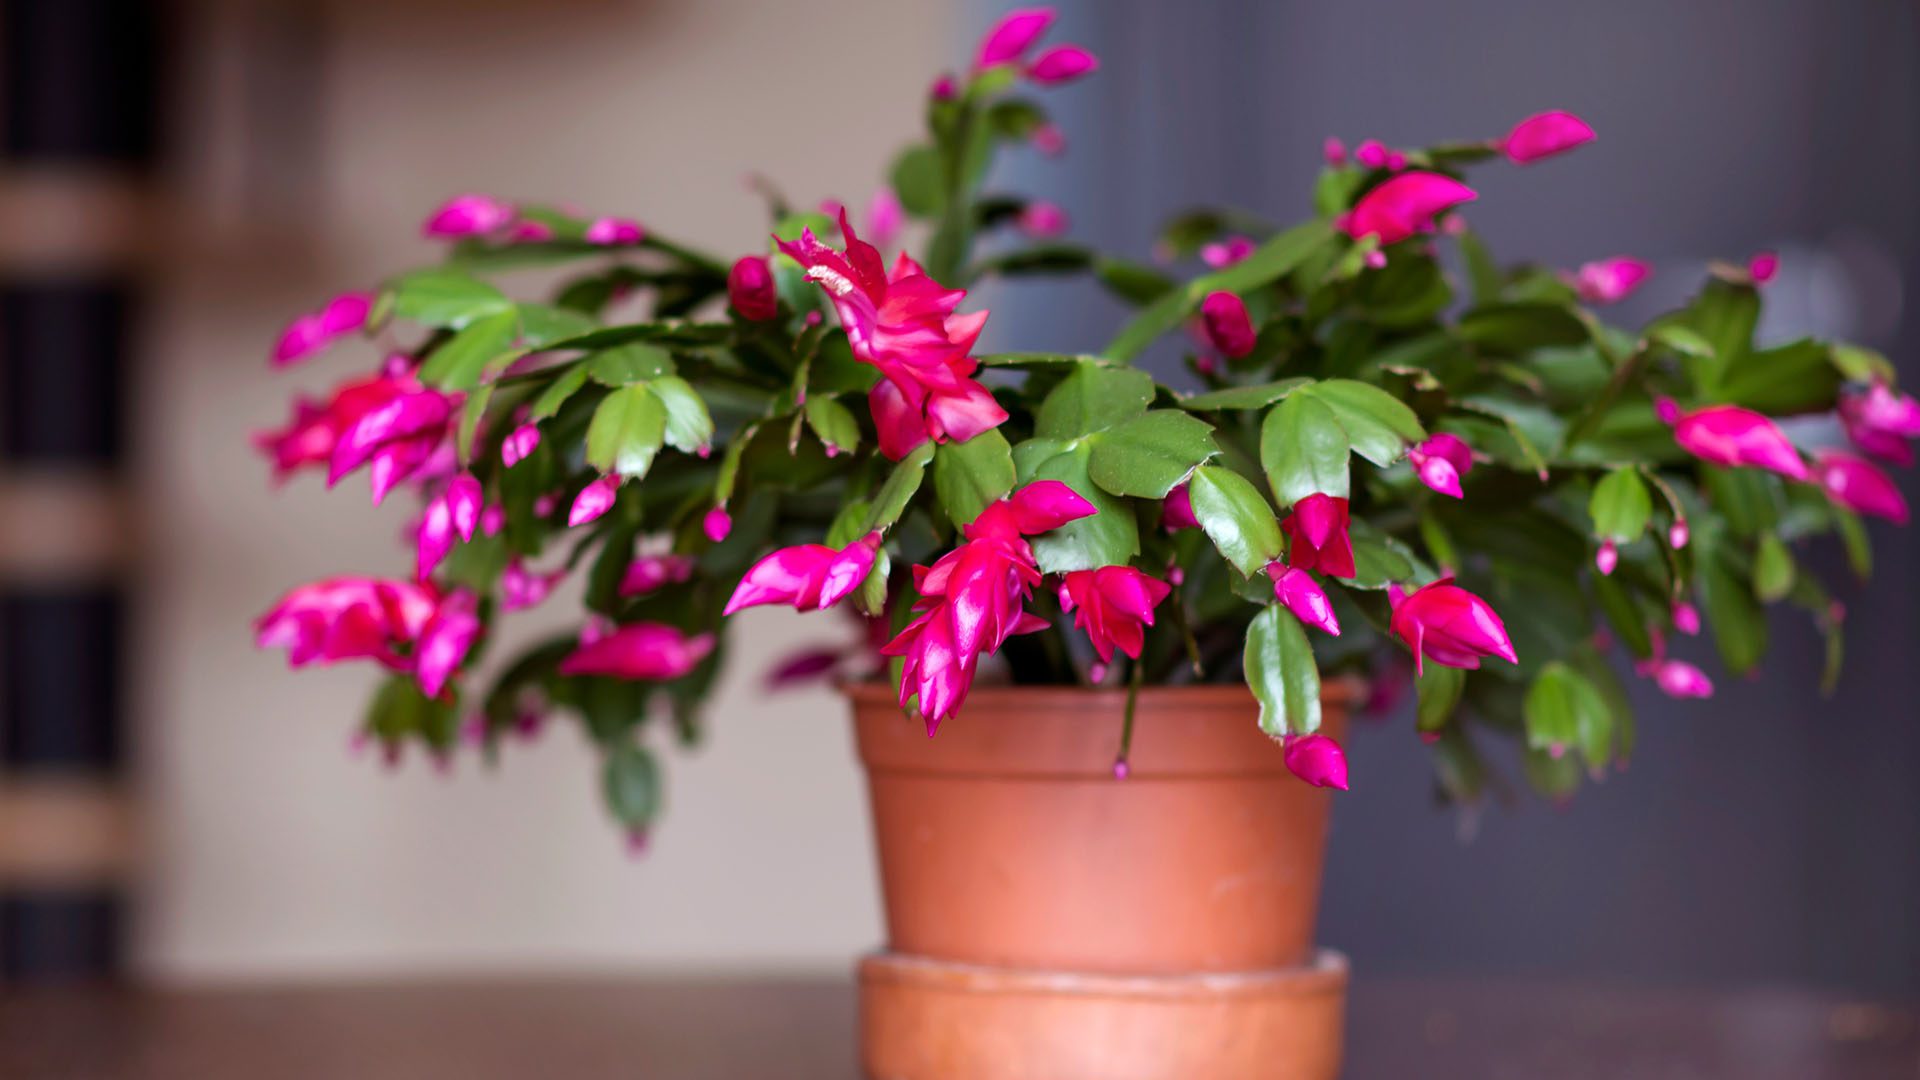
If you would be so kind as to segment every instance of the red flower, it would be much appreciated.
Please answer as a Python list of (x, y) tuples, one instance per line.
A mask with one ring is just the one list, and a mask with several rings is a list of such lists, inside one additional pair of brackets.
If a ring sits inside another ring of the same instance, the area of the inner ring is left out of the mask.
[(1378, 236), (1380, 244), (1389, 245), (1432, 230), (1437, 217), (1453, 207), (1477, 198), (1477, 193), (1463, 183), (1441, 174), (1419, 171), (1409, 171), (1395, 175), (1363, 195), (1341, 224), (1347, 233), (1357, 240), (1372, 235)]
[(777, 317), (779, 300), (775, 283), (767, 258), (759, 256), (746, 256), (736, 261), (728, 274), (728, 292), (731, 305), (740, 316), (751, 321), (767, 321)]
[(1246, 306), (1239, 296), (1229, 291), (1215, 291), (1206, 296), (1201, 307), (1201, 316), (1206, 337), (1213, 347), (1230, 359), (1244, 357), (1253, 351), (1257, 338), (1257, 333), (1251, 322)]
[(799, 611), (828, 609), (860, 586), (873, 568), (881, 536), (874, 531), (839, 550), (815, 543), (779, 549), (761, 559), (745, 573), (721, 614), (730, 615), (743, 608), (767, 604), (789, 604)]
[(1153, 609), (1169, 595), (1171, 586), (1132, 567), (1116, 565), (1065, 573), (1059, 589), (1062, 609), (1074, 613), (1075, 626), (1085, 630), (1102, 664), (1111, 664), (1116, 649), (1137, 660), (1144, 642), (1144, 628), (1154, 624)]
[(1422, 670), (1423, 657), (1453, 668), (1478, 669), (1481, 656), (1497, 657), (1517, 663), (1517, 657), (1501, 619), (1482, 598), (1453, 584), (1450, 578), (1443, 578), (1406, 595), (1397, 584), (1388, 590), (1393, 609), (1389, 625), (1390, 633), (1402, 639), (1414, 654), (1416, 674)]
[(1305, 782), (1318, 787), (1333, 787), (1343, 791), (1348, 790), (1348, 771), (1343, 751), (1336, 741), (1325, 735), (1312, 734), (1301, 736), (1290, 736), (1285, 739), (1284, 761), (1290, 771)]
[(1316, 492), (1298, 501), (1281, 526), (1288, 539), (1287, 565), (1300, 570), (1316, 570), (1334, 577), (1353, 578), (1356, 571), (1349, 530), (1349, 504), (1347, 499)]

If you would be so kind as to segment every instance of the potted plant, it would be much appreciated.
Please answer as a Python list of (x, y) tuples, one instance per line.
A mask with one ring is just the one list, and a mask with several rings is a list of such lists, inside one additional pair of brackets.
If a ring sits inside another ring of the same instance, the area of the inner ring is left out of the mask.
[[(842, 678), (870, 782), (888, 911), (889, 948), (862, 965), (866, 1065), (876, 1076), (1330, 1076), (1337, 1069), (1344, 962), (1310, 945), (1330, 789), (1349, 786), (1339, 733), (1352, 707), (1411, 683), (1444, 794), (1473, 801), (1486, 785), (1481, 740), (1520, 739), (1528, 782), (1554, 800), (1627, 759), (1634, 740), (1623, 670), (1680, 697), (1710, 697), (1710, 677), (1666, 646), (1709, 625), (1726, 666), (1750, 672), (1766, 647), (1765, 604), (1805, 608), (1840, 657), (1841, 609), (1792, 549), (1837, 531), (1857, 572), (1868, 571), (1861, 513), (1904, 521), (1905, 502), (1868, 456), (1906, 463), (1920, 414), (1883, 357), (1851, 345), (1753, 340), (1773, 257), (1713, 267), (1687, 304), (1627, 331), (1595, 314), (1635, 290), (1649, 269), (1626, 257), (1561, 271), (1496, 265), (1465, 221), (1470, 166), (1530, 165), (1593, 138), (1570, 113), (1535, 115), (1499, 139), (1406, 150), (1328, 142), (1310, 221), (1283, 230), (1233, 210), (1189, 212), (1165, 229), (1153, 267), (1063, 243), (1059, 209), (984, 187), (995, 152), (1018, 145), (1056, 152), (1062, 140), (1030, 93), (1095, 70), (1084, 49), (1043, 44), (1051, 14), (1023, 10), (994, 27), (965, 75), (941, 77), (928, 96), (926, 138), (899, 155), (862, 228), (840, 207), (800, 211), (765, 184), (773, 241), (734, 261), (698, 251), (631, 220), (463, 195), (426, 222), (445, 258), (295, 319), (273, 357), (292, 366), (350, 334), (373, 338), (386, 358), (260, 438), (279, 472), (367, 473), (376, 503), (396, 489), (421, 501), (412, 572), (302, 585), (260, 619), (257, 638), (303, 664), (367, 658), (388, 669), (364, 729), (393, 755), (414, 744), (443, 759), (471, 741), (491, 755), (551, 714), (574, 715), (604, 754), (603, 794), (620, 825), (642, 838), (661, 806), (654, 746), (694, 738), (737, 610), (767, 603), (850, 614), (849, 645), (796, 657), (779, 675)], [(1041, 274), (1089, 274), (1137, 310), (1112, 339), (1081, 355), (981, 351), (969, 287)], [(571, 575), (585, 579), (581, 627), (497, 662), (486, 655), (497, 624)], [(532, 267), (560, 283), (546, 300), (515, 299), (500, 282)], [(1774, 418), (1833, 414), (1854, 449), (1811, 428), (1789, 437)], [(1135, 362), (1159, 347), (1186, 357), (1159, 377)]]

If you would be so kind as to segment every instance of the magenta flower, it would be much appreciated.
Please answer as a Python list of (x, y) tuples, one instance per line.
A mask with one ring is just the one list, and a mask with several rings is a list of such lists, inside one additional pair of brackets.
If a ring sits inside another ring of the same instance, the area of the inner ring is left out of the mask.
[(464, 661), (481, 630), (481, 624), (477, 614), (477, 601), (471, 592), (461, 589), (447, 595), (421, 632), (414, 654), (414, 677), (423, 694), (430, 698), (438, 697)]
[(1036, 201), (1027, 205), (1018, 216), (1017, 227), (1028, 236), (1037, 239), (1058, 237), (1066, 232), (1069, 226), (1066, 212), (1055, 203)]
[(1676, 551), (1684, 549), (1690, 541), (1690, 526), (1685, 518), (1677, 518), (1670, 526), (1668, 534), (1669, 544), (1672, 549)]
[(1396, 175), (1363, 194), (1341, 225), (1355, 240), (1376, 235), (1382, 245), (1389, 245), (1433, 230), (1436, 218), (1452, 208), (1477, 198), (1477, 193), (1461, 182), (1440, 174), (1422, 171), (1408, 171)]
[(410, 477), (432, 458), (447, 436), (460, 399), (417, 384), (409, 375), (396, 395), (362, 415), (340, 433), (330, 455), (328, 481), (330, 487), (363, 465), (368, 466), (374, 504), (378, 504), (393, 487)]
[(1681, 601), (1672, 605), (1671, 614), (1675, 629), (1688, 636), (1697, 636), (1701, 629), (1700, 615), (1698, 610), (1691, 602)]
[(1288, 539), (1287, 566), (1306, 571), (1317, 570), (1332, 577), (1353, 578), (1356, 571), (1349, 530), (1349, 501), (1344, 498), (1315, 493), (1298, 501), (1280, 526)]
[(1189, 486), (1183, 483), (1170, 490), (1162, 505), (1162, 526), (1171, 533), (1186, 528), (1197, 528), (1199, 524), (1192, 508)]
[(1618, 544), (1610, 538), (1602, 541), (1596, 550), (1595, 565), (1599, 573), (1604, 576), (1610, 576), (1618, 564)]
[(1769, 283), (1777, 274), (1780, 262), (1778, 255), (1772, 251), (1762, 251), (1751, 256), (1748, 262), (1748, 273), (1755, 285), (1763, 285)]
[(1641, 260), (1620, 256), (1582, 264), (1572, 277), (1572, 284), (1580, 298), (1587, 303), (1596, 305), (1617, 303), (1632, 294), (1651, 274), (1651, 265)]
[(614, 216), (602, 216), (590, 222), (584, 233), (584, 239), (591, 244), (606, 246), (626, 246), (640, 243), (644, 238), (644, 230), (638, 222), (630, 218)]
[(974, 70), (978, 71), (1004, 63), (1020, 60), (1049, 29), (1056, 16), (1052, 8), (1035, 8), (1011, 10), (991, 27), (980, 43), (974, 62)]
[(728, 294), (731, 307), (745, 319), (758, 322), (772, 320), (777, 316), (779, 301), (777, 290), (768, 260), (761, 256), (745, 256), (734, 262), (728, 276)]
[(1275, 598), (1304, 624), (1317, 628), (1333, 636), (1340, 636), (1340, 627), (1327, 593), (1308, 571), (1297, 568), (1290, 568), (1277, 561), (1266, 566), (1266, 571), (1273, 581)]
[(456, 535), (462, 541), (471, 541), (477, 529), (483, 501), (480, 482), (469, 473), (460, 473), (448, 484), (446, 489), (427, 503), (416, 537), (417, 554), (416, 577), (424, 582), (452, 549)]
[(365, 325), (373, 303), (373, 294), (364, 292), (347, 292), (332, 298), (321, 310), (299, 316), (288, 325), (275, 345), (272, 358), (274, 365), (280, 367), (289, 366), (324, 350), (340, 337), (358, 331)]
[(1445, 666), (1477, 670), (1481, 657), (1498, 657), (1517, 664), (1517, 657), (1501, 619), (1482, 598), (1455, 585), (1450, 577), (1442, 578), (1407, 595), (1397, 584), (1388, 589), (1392, 610), (1388, 631), (1405, 642), (1414, 655), (1416, 675), (1422, 671), (1423, 657)]
[(472, 595), (463, 591), (443, 595), (429, 585), (386, 579), (340, 577), (298, 586), (255, 623), (257, 648), (287, 648), (290, 667), (368, 658), (395, 672), (412, 673), (428, 696), (437, 696), (465, 656), (479, 629)]
[(538, 243), (552, 240), (555, 234), (553, 228), (546, 223), (538, 220), (521, 219), (514, 222), (505, 235), (505, 240), (509, 243)]
[(1520, 122), (1500, 144), (1500, 148), (1512, 162), (1524, 164), (1560, 154), (1593, 140), (1595, 136), (1591, 127), (1575, 115), (1564, 111), (1549, 111), (1528, 118)]
[(1287, 767), (1296, 777), (1316, 787), (1332, 787), (1343, 791), (1348, 790), (1348, 771), (1343, 751), (1336, 741), (1327, 736), (1318, 733), (1307, 735), (1290, 735), (1285, 738), (1284, 760)]
[(1396, 153), (1377, 140), (1369, 139), (1363, 141), (1354, 149), (1353, 156), (1355, 162), (1363, 168), (1372, 169), (1390, 169), (1395, 157), (1400, 157), (1404, 165), (1404, 157)]
[(1046, 621), (1024, 611), (1023, 604), (1042, 577), (1024, 536), (1037, 535), (1096, 512), (1093, 506), (1062, 482), (1036, 480), (1009, 497), (993, 502), (962, 530), (964, 542), (928, 567), (914, 567), (920, 614), (881, 650), (884, 655), (905, 657), (899, 695), (902, 707), (916, 698), (930, 734), (963, 703), (977, 669), (978, 657), (996, 651), (1009, 635), (1046, 628)]
[(620, 480), (619, 476), (602, 476), (583, 487), (570, 506), (568, 518), (568, 528), (576, 527), (597, 520), (612, 508), (617, 499)]
[(1335, 168), (1343, 167), (1347, 163), (1348, 151), (1343, 141), (1336, 136), (1328, 136), (1323, 140), (1322, 151), (1323, 160), (1327, 166)]
[(1851, 441), (1865, 453), (1878, 459), (1905, 466), (1913, 464), (1914, 456), (1909, 440), (1920, 436), (1920, 403), (1907, 394), (1896, 392), (1877, 380), (1864, 391), (1851, 391), (1841, 394), (1838, 410), (1842, 425)]
[(943, 73), (937, 76), (929, 88), (928, 94), (931, 99), (944, 102), (953, 100), (958, 94), (958, 85), (953, 75), (949, 73)]
[(1663, 660), (1653, 664), (1651, 668), (1652, 677), (1661, 690), (1671, 697), (1685, 699), (1689, 698), (1700, 699), (1710, 698), (1714, 691), (1713, 683), (1701, 669), (1687, 662), (1675, 660)]
[(520, 559), (516, 558), (509, 561), (499, 577), (501, 610), (509, 612), (533, 608), (544, 602), (556, 585), (567, 576), (567, 570), (564, 566), (549, 572), (539, 572), (528, 570)]
[(970, 353), (988, 313), (954, 314), (966, 291), (944, 289), (903, 252), (896, 261), (891, 276), (883, 272), (879, 251), (858, 238), (843, 212), (839, 221), (847, 243), (844, 253), (827, 247), (806, 230), (795, 243), (780, 242), (780, 248), (807, 269), (807, 276), (828, 291), (857, 358), (878, 368), (885, 378), (870, 391), (869, 400), (882, 452), (896, 461), (927, 440), (963, 442), (998, 425), (1008, 417), (987, 389), (971, 377), (979, 366)]
[(1422, 483), (1435, 492), (1457, 498), (1463, 498), (1461, 479), (1470, 472), (1473, 464), (1471, 448), (1458, 436), (1443, 432), (1434, 435), (1410, 450), (1409, 460)]
[(799, 611), (825, 610), (859, 588), (873, 567), (881, 537), (874, 531), (838, 550), (818, 543), (778, 549), (752, 565), (738, 584), (722, 613), (727, 616), (747, 607), (769, 604), (789, 604)]
[(510, 468), (527, 458), (538, 448), (541, 440), (540, 430), (536, 424), (528, 423), (518, 427), (502, 440), (501, 457), (503, 465)]
[(1239, 358), (1251, 353), (1256, 343), (1257, 335), (1243, 301), (1236, 294), (1226, 291), (1216, 291), (1207, 295), (1201, 304), (1201, 316), (1206, 336), (1210, 344), (1227, 358)]
[(329, 462), (340, 436), (367, 414), (418, 388), (418, 383), (409, 376), (391, 376), (382, 374), (341, 384), (327, 401), (320, 402), (304, 397), (295, 398), (293, 415), (285, 429), (255, 433), (253, 443), (273, 460), (276, 478), (282, 479), (305, 466)]
[(875, 247), (884, 250), (894, 246), (905, 223), (905, 211), (892, 187), (883, 186), (876, 191), (868, 204), (864, 224)]
[(1819, 483), (1833, 502), (1855, 512), (1878, 517), (1904, 525), (1909, 517), (1908, 505), (1902, 493), (1887, 474), (1863, 458), (1835, 450), (1821, 450), (1815, 456), (1814, 473)]
[(1795, 480), (1806, 481), (1810, 476), (1798, 451), (1773, 421), (1758, 412), (1732, 405), (1717, 405), (1678, 414), (1674, 422), (1674, 437), (1683, 449), (1704, 461), (1731, 467), (1748, 466), (1768, 470)]
[(423, 225), (422, 232), (427, 238), (457, 238), (490, 234), (505, 228), (515, 218), (515, 209), (511, 205), (481, 194), (465, 194), (453, 198), (436, 210)]
[(690, 580), (697, 563), (691, 556), (676, 554), (637, 556), (628, 566), (618, 590), (618, 596), (631, 597), (648, 594), (668, 585), (682, 583)]
[(639, 622), (623, 626), (586, 642), (561, 661), (557, 669), (561, 675), (599, 676), (635, 680), (662, 681), (678, 678), (691, 672), (714, 648), (713, 634), (687, 635), (677, 627), (651, 622)]
[(1045, 86), (1060, 85), (1079, 79), (1096, 71), (1099, 65), (1096, 57), (1082, 47), (1071, 45), (1062, 45), (1051, 48), (1040, 54), (1026, 70), (1027, 77), (1035, 83)]
[(1062, 576), (1058, 594), (1063, 611), (1073, 613), (1075, 626), (1085, 631), (1102, 664), (1111, 664), (1115, 650), (1137, 660), (1144, 642), (1144, 629), (1154, 625), (1153, 609), (1171, 593), (1170, 585), (1129, 566), (1110, 565), (1095, 569), (1068, 572)]
[(702, 525), (704, 535), (712, 542), (717, 544), (726, 540), (731, 531), (732, 520), (724, 505), (716, 505), (704, 515)]
[(1200, 257), (1205, 264), (1216, 269), (1223, 269), (1244, 260), (1255, 250), (1255, 242), (1249, 237), (1242, 235), (1231, 235), (1220, 241), (1207, 243), (1200, 249)]

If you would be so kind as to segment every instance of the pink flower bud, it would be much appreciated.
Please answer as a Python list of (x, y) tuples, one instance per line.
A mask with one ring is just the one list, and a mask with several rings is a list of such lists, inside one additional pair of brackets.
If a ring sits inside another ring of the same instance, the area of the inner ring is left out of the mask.
[(1354, 161), (1366, 169), (1382, 169), (1386, 167), (1389, 159), (1389, 150), (1377, 140), (1369, 139), (1360, 143), (1354, 150)]
[(1042, 154), (1049, 156), (1058, 156), (1066, 150), (1066, 138), (1059, 127), (1051, 123), (1044, 123), (1035, 128), (1029, 137), (1030, 144)]
[(717, 543), (723, 542), (730, 533), (732, 525), (731, 517), (723, 506), (717, 505), (708, 511), (703, 520), (703, 531), (710, 541)]
[(1560, 154), (1593, 140), (1595, 136), (1591, 127), (1572, 113), (1551, 110), (1522, 120), (1501, 143), (1501, 149), (1512, 162), (1524, 164)]
[(641, 622), (619, 627), (582, 645), (561, 661), (557, 670), (564, 675), (593, 675), (635, 680), (657, 681), (678, 678), (690, 672), (713, 649), (714, 639), (712, 634), (686, 635), (680, 628), (657, 623)]
[(1838, 410), (1842, 425), (1851, 441), (1864, 452), (1877, 459), (1904, 466), (1913, 464), (1914, 455), (1908, 440), (1920, 435), (1920, 402), (1906, 394), (1897, 392), (1876, 380), (1864, 391), (1842, 393)]
[(1098, 69), (1098, 60), (1088, 51), (1078, 46), (1062, 45), (1047, 50), (1039, 55), (1026, 71), (1028, 78), (1041, 85), (1059, 85), (1073, 81), (1092, 73)]
[(275, 366), (289, 366), (324, 350), (340, 337), (360, 330), (366, 323), (373, 301), (373, 294), (362, 292), (347, 292), (332, 298), (320, 311), (301, 315), (289, 324), (275, 345), (272, 359)]
[(958, 94), (957, 82), (951, 73), (941, 73), (931, 85), (928, 92), (930, 99), (943, 102), (953, 100)]
[(1207, 243), (1201, 248), (1200, 255), (1204, 263), (1217, 269), (1223, 269), (1244, 260), (1255, 250), (1255, 243), (1251, 238), (1240, 235), (1234, 235), (1217, 242)]
[(1831, 500), (1849, 510), (1903, 524), (1908, 521), (1909, 511), (1904, 496), (1888, 475), (1865, 459), (1837, 450), (1822, 450), (1816, 455), (1815, 474)]
[(1285, 742), (1284, 760), (1289, 771), (1302, 780), (1316, 787), (1332, 787), (1344, 791), (1349, 789), (1347, 764), (1342, 749), (1332, 738), (1318, 733), (1304, 736), (1289, 736)]
[(974, 68), (979, 70), (1022, 58), (1049, 28), (1056, 17), (1051, 7), (1011, 10), (991, 27), (980, 43), (975, 55)]
[(1213, 347), (1229, 358), (1239, 358), (1251, 353), (1256, 344), (1257, 336), (1244, 303), (1235, 293), (1215, 290), (1202, 301), (1201, 312), (1206, 335)]
[(760, 256), (745, 256), (735, 261), (728, 275), (728, 294), (731, 305), (743, 318), (758, 322), (772, 320), (777, 316), (779, 303), (778, 293), (768, 259)]
[(551, 240), (554, 236), (554, 229), (543, 221), (523, 219), (515, 222), (508, 231), (505, 238), (510, 243), (538, 243)]
[(1385, 269), (1388, 264), (1388, 259), (1384, 251), (1373, 250), (1367, 252), (1363, 258), (1364, 265), (1369, 269), (1378, 270)]
[(1403, 640), (1414, 654), (1416, 674), (1421, 671), (1424, 657), (1446, 666), (1477, 670), (1481, 657), (1497, 657), (1517, 664), (1517, 656), (1501, 619), (1484, 599), (1453, 584), (1451, 578), (1442, 578), (1410, 594), (1403, 594), (1397, 585), (1388, 590), (1392, 609), (1389, 632)]
[(1755, 285), (1762, 285), (1769, 283), (1777, 274), (1780, 260), (1777, 254), (1771, 251), (1762, 251), (1752, 256), (1748, 263), (1748, 272)]
[(463, 472), (451, 479), (444, 497), (447, 502), (454, 531), (464, 541), (471, 541), (476, 533), (484, 500), (482, 485), (472, 474)]
[(1273, 579), (1275, 598), (1304, 624), (1321, 630), (1333, 636), (1340, 636), (1340, 627), (1328, 596), (1322, 587), (1309, 572), (1296, 568), (1288, 568), (1277, 561), (1266, 566), (1267, 573)]
[(527, 458), (539, 445), (541, 438), (540, 430), (536, 424), (526, 423), (517, 428), (502, 441), (501, 456), (503, 465), (510, 468)]
[(1721, 465), (1758, 467), (1800, 481), (1808, 480), (1810, 474), (1798, 451), (1773, 421), (1761, 414), (1738, 406), (1716, 405), (1680, 415), (1674, 426), (1674, 438), (1684, 450), (1705, 461)]
[(1021, 212), (1017, 221), (1018, 228), (1029, 237), (1040, 239), (1057, 237), (1065, 233), (1068, 227), (1068, 221), (1065, 211), (1055, 204), (1049, 202), (1037, 201), (1027, 205)]
[(583, 236), (588, 243), (605, 246), (624, 246), (638, 244), (644, 239), (644, 230), (638, 222), (630, 218), (606, 216), (591, 221)]
[(1124, 758), (1118, 758), (1114, 763), (1112, 770), (1114, 779), (1119, 780), (1125, 780), (1130, 774), (1130, 769), (1128, 761)]
[(1618, 560), (1618, 552), (1616, 542), (1611, 539), (1606, 539), (1600, 544), (1595, 557), (1595, 566), (1603, 576), (1610, 576), (1616, 567)]
[(1674, 698), (1708, 698), (1712, 696), (1714, 688), (1710, 678), (1697, 667), (1684, 661), (1668, 660), (1659, 664), (1654, 673), (1654, 680), (1663, 692)]
[(576, 527), (596, 520), (612, 508), (617, 498), (619, 483), (619, 478), (615, 476), (604, 476), (585, 486), (576, 497), (569, 510), (568, 527)]
[(1675, 629), (1688, 636), (1697, 636), (1702, 628), (1698, 609), (1691, 602), (1681, 601), (1673, 605), (1671, 613)]
[(1373, 234), (1384, 245), (1389, 245), (1432, 230), (1437, 217), (1456, 206), (1477, 199), (1477, 193), (1463, 183), (1441, 174), (1421, 171), (1408, 171), (1396, 175), (1375, 187), (1362, 196), (1344, 220), (1343, 229), (1356, 240)]
[(1651, 265), (1641, 260), (1622, 256), (1585, 263), (1579, 267), (1573, 278), (1574, 289), (1583, 301), (1595, 305), (1617, 303), (1632, 294), (1651, 274)]
[(851, 593), (865, 581), (876, 560), (881, 535), (875, 531), (839, 550), (815, 543), (776, 550), (755, 563), (742, 578), (721, 614), (730, 616), (743, 608), (768, 604), (787, 604), (800, 611), (827, 609)]
[(1162, 525), (1169, 533), (1188, 528), (1197, 528), (1199, 524), (1193, 513), (1189, 488), (1187, 484), (1181, 484), (1170, 490), (1162, 505)]
[(1686, 548), (1690, 539), (1690, 528), (1686, 518), (1676, 518), (1669, 528), (1668, 534), (1669, 544), (1672, 549), (1676, 551)]
[(1422, 483), (1435, 492), (1457, 498), (1463, 498), (1461, 478), (1471, 471), (1473, 463), (1471, 448), (1458, 435), (1442, 432), (1434, 435), (1410, 450), (1409, 459)]
[(1323, 140), (1322, 149), (1323, 160), (1327, 166), (1334, 168), (1341, 168), (1347, 163), (1348, 155), (1346, 146), (1342, 140), (1334, 136), (1328, 136)]
[(428, 238), (458, 238), (492, 233), (504, 228), (514, 219), (515, 211), (511, 205), (484, 195), (464, 194), (453, 198), (436, 210), (423, 225), (422, 232)]

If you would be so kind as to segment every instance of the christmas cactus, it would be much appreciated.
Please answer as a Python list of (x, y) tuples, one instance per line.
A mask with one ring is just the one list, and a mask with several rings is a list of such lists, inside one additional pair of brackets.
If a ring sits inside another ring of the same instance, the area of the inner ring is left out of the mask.
[[(1585, 122), (1559, 111), (1528, 118), (1502, 138), (1402, 150), (1329, 140), (1310, 221), (1281, 229), (1239, 211), (1192, 212), (1171, 223), (1148, 266), (1061, 242), (1061, 210), (986, 186), (998, 151), (1063, 148), (1036, 95), (1098, 66), (1084, 49), (1042, 43), (1051, 15), (1028, 10), (997, 25), (965, 74), (939, 78), (927, 97), (925, 138), (898, 156), (858, 230), (845, 208), (796, 209), (764, 182), (770, 244), (748, 255), (704, 253), (635, 221), (471, 195), (451, 200), (424, 225), (444, 258), (296, 319), (273, 352), (277, 365), (302, 363), (346, 336), (371, 339), (382, 359), (260, 439), (279, 472), (367, 473), (375, 503), (394, 492), (421, 502), (410, 574), (332, 579), (296, 588), (259, 621), (259, 643), (287, 647), (293, 665), (366, 658), (389, 670), (364, 729), (393, 753), (414, 742), (443, 758), (470, 741), (490, 752), (554, 714), (574, 714), (605, 757), (604, 793), (622, 825), (643, 831), (660, 804), (649, 726), (668, 721), (689, 742), (729, 645), (731, 615), (759, 604), (846, 613), (846, 645), (790, 659), (775, 677), (886, 678), (932, 736), (983, 680), (1121, 687), (1243, 681), (1303, 780), (1346, 788), (1344, 755), (1318, 728), (1322, 680), (1354, 674), (1386, 693), (1411, 680), (1443, 792), (1472, 800), (1485, 784), (1481, 733), (1522, 739), (1527, 778), (1556, 799), (1631, 752), (1635, 728), (1621, 676), (1631, 671), (1679, 698), (1711, 695), (1709, 675), (1665, 653), (1668, 640), (1709, 629), (1728, 670), (1751, 672), (1767, 647), (1767, 604), (1804, 608), (1840, 659), (1841, 607), (1792, 552), (1818, 534), (1837, 532), (1857, 574), (1869, 571), (1862, 514), (1904, 521), (1902, 496), (1869, 457), (1908, 463), (1920, 413), (1878, 354), (1820, 340), (1754, 341), (1773, 257), (1711, 267), (1690, 302), (1630, 331), (1596, 314), (1640, 286), (1647, 265), (1619, 257), (1564, 271), (1497, 264), (1468, 225), (1472, 167), (1509, 168), (1555, 157), (1594, 138)], [(967, 303), (978, 283), (1085, 273), (1136, 310), (1112, 338), (1077, 355), (979, 350), (987, 313)], [(487, 655), (499, 628), (571, 576), (586, 609), (574, 630), (497, 660)], [(1777, 419), (1832, 415), (1836, 426), (1784, 432)], [(515, 298), (528, 277), (557, 284), (544, 300)]]

